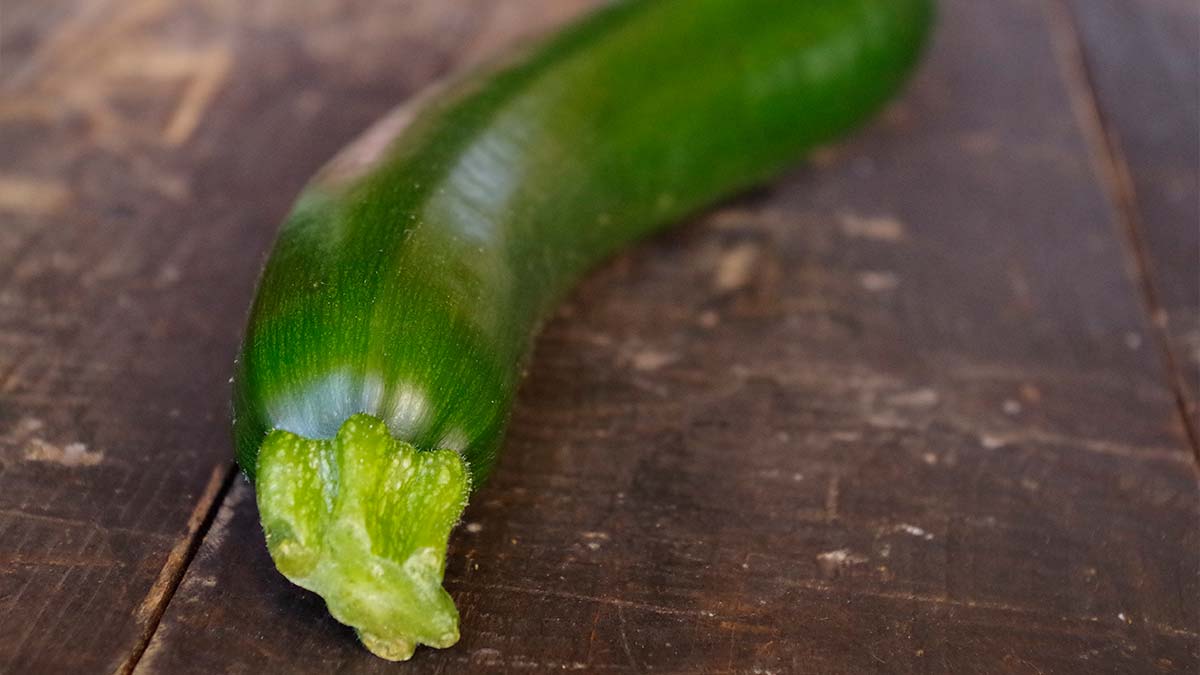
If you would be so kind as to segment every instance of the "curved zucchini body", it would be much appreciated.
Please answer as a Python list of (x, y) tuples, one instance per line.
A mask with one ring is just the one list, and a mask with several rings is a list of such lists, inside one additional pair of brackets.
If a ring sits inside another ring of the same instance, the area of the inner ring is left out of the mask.
[(471, 487), (485, 479), (493, 464), (532, 337), (546, 314), (583, 273), (617, 249), (724, 196), (769, 177), (816, 145), (831, 140), (872, 114), (898, 89), (916, 61), (932, 17), (932, 0), (662, 0), (617, 3), (489, 70), (458, 79), (389, 118), (319, 174), (302, 193), (282, 229), (262, 277), (235, 373), (234, 426), (239, 464), (255, 482), (268, 545), (282, 573), (324, 596), (335, 617), (356, 627), (369, 649), (388, 658), (407, 658), (417, 643), (447, 646), (457, 639), (457, 613), (441, 585), (447, 537)]

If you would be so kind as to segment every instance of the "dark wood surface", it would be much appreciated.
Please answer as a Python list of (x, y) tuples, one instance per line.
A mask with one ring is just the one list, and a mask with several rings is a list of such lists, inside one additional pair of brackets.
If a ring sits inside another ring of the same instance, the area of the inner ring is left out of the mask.
[[(1137, 49), (1108, 44), (1123, 22), (1153, 26), (1178, 3), (1059, 3), (946, 1), (931, 57), (906, 96), (868, 130), (779, 180), (612, 261), (583, 285), (542, 335), (497, 474), (475, 497), (452, 541), (446, 581), (462, 612), (462, 643), (397, 666), (373, 658), (325, 613), (319, 598), (291, 586), (274, 571), (261, 540), (251, 487), (231, 472), (226, 380), (259, 261), (302, 181), (355, 132), (429, 81), (566, 18), (589, 3), (540, 0), (267, 3), (7, 1), (0, 8), (0, 671), (10, 672), (643, 671), (684, 672), (1196, 672), (1200, 660), (1200, 489), (1177, 398), (1189, 361), (1189, 261), (1169, 242), (1194, 241), (1195, 218), (1157, 194), (1160, 165), (1192, 172), (1185, 152), (1129, 139), (1150, 129), (1121, 94), (1138, 75), (1188, 67), (1176, 39), (1137, 29)], [(1163, 357), (1145, 278), (1169, 314), (1175, 366)], [(1197, 117), (1171, 111), (1172, 129), (1196, 137)], [(1138, 189), (1132, 202), (1110, 175), (1123, 166)], [(1087, 101), (1122, 144), (1089, 128)]]
[(1138, 241), (1157, 322), (1163, 329), (1180, 377), (1181, 400), (1195, 430), (1200, 421), (1197, 395), (1200, 391), (1200, 121), (1200, 3), (1157, 0), (1075, 0), (1080, 32), (1086, 43), (1086, 68), (1098, 99), (1101, 121), (1116, 162), (1114, 177), (1118, 202), (1123, 202), (1127, 224)]

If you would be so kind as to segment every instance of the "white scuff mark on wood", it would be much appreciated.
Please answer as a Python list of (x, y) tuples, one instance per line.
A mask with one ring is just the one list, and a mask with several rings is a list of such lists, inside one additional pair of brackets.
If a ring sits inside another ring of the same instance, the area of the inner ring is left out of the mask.
[(34, 438), (27, 443), (25, 450), (24, 457), (26, 461), (42, 462), (61, 465), (67, 467), (92, 466), (100, 464), (104, 459), (104, 453), (100, 451), (89, 451), (85, 444), (78, 442), (67, 443), (62, 445), (57, 445), (39, 438)]
[(631, 363), (636, 370), (649, 372), (657, 370), (678, 360), (679, 358), (678, 354), (653, 350), (644, 350), (634, 354), (631, 358)]
[(905, 224), (891, 216), (864, 216), (847, 212), (839, 213), (840, 227), (843, 234), (849, 237), (866, 239), (887, 242), (896, 242), (904, 240), (907, 235)]
[(937, 391), (931, 388), (922, 388), (911, 391), (902, 392), (888, 396), (888, 402), (894, 405), (906, 407), (921, 408), (931, 408), (937, 406), (940, 401), (940, 397)]
[(979, 438), (981, 445), (988, 450), (997, 449), (1005, 446), (1008, 442), (1003, 438), (986, 434), (982, 434)]
[(859, 284), (866, 290), (872, 292), (886, 292), (896, 289), (900, 283), (900, 279), (896, 274), (886, 271), (867, 271), (859, 274)]
[(844, 569), (868, 562), (868, 557), (846, 548), (819, 553), (816, 557), (818, 567), (822, 575), (826, 578), (834, 578), (840, 575)]
[(894, 526), (891, 531), (902, 533), (928, 541), (934, 538), (933, 534), (920, 527), (906, 523), (902, 523)]
[(754, 269), (760, 259), (760, 249), (758, 245), (747, 242), (735, 246), (721, 256), (716, 266), (714, 281), (714, 286), (717, 291), (727, 292), (737, 290), (747, 285), (752, 278)]
[(588, 540), (585, 545), (589, 550), (594, 551), (601, 549), (601, 542), (607, 541), (611, 538), (607, 532), (594, 531), (581, 532), (582, 539)]
[(35, 215), (43, 215), (52, 214), (65, 208), (71, 200), (72, 194), (67, 184), (57, 180), (24, 176), (7, 175), (0, 177), (0, 211), (4, 211)]

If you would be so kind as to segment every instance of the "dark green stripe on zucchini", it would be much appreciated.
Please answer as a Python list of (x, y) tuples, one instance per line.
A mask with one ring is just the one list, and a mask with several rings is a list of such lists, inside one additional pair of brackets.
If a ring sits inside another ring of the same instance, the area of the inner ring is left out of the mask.
[(617, 3), (484, 71), (463, 76), (398, 111), (340, 156), (306, 187), (284, 225), (263, 274), (236, 369), (234, 430), (239, 464), (255, 482), (268, 545), (280, 570), (294, 581), (323, 595), (337, 619), (356, 627), (369, 649), (387, 658), (407, 658), (418, 643), (447, 647), (457, 639), (457, 612), (441, 586), (447, 537), (472, 485), (483, 481), (493, 465), (530, 343), (541, 321), (584, 272), (623, 246), (729, 194), (768, 178), (818, 144), (834, 139), (875, 112), (900, 86), (916, 61), (932, 18), (932, 0), (661, 0)]

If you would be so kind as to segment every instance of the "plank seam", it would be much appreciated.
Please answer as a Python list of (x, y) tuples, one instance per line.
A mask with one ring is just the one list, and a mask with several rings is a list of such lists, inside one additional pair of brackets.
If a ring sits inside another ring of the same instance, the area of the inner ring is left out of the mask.
[(1118, 134), (1105, 115), (1098, 99), (1095, 79), (1085, 55), (1086, 48), (1072, 10), (1065, 0), (1055, 0), (1044, 4), (1052, 41), (1071, 105), (1089, 148), (1092, 163), (1114, 207), (1124, 235), (1125, 251), (1133, 265), (1132, 275), (1148, 317), (1153, 341), (1166, 370), (1167, 380), (1192, 453), (1194, 467), (1200, 471), (1200, 433), (1190, 415), (1195, 406), (1185, 384), (1184, 376), (1170, 338), (1168, 328), (1169, 315), (1161, 302), (1152, 269), (1151, 258), (1143, 234), (1145, 227), (1140, 211), (1133, 179)]
[(176, 543), (169, 553), (155, 581), (135, 613), (136, 620), (142, 624), (142, 629), (135, 644), (126, 657), (114, 670), (114, 675), (130, 675), (145, 653), (165, 614), (166, 610), (200, 547), (231, 487), (237, 472), (234, 463), (220, 465), (216, 467), (188, 522), (186, 532)]

